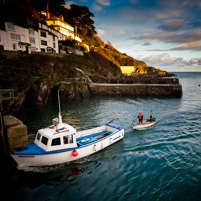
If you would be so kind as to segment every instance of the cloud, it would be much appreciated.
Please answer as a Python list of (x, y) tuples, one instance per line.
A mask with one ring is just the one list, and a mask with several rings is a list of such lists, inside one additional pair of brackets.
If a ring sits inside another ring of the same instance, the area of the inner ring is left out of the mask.
[(192, 58), (189, 60), (187, 60), (181, 57), (172, 57), (167, 53), (162, 53), (164, 54), (155, 55), (151, 55), (147, 57), (143, 58), (139, 58), (142, 60), (146, 62), (148, 66), (155, 66), (160, 68), (161, 66), (166, 67), (177, 67), (181, 68), (190, 67), (201, 67), (201, 57), (199, 58)]
[(142, 45), (145, 46), (150, 46), (152, 44), (150, 42), (146, 42)]
[(197, 44), (199, 45), (186, 45), (178, 47), (173, 48), (169, 49), (174, 51), (175, 49), (176, 51), (179, 50), (188, 50), (201, 51), (201, 45)]
[[(191, 29), (184, 31), (185, 30), (179, 31), (175, 31), (170, 32), (170, 31), (167, 32), (163, 30), (153, 30), (153, 31), (148, 33), (144, 33), (141, 35), (130, 38), (131, 39), (140, 41), (139, 40), (145, 41), (148, 40), (152, 40), (156, 42), (161, 42), (165, 44), (176, 44), (181, 45), (176, 47), (172, 47), (168, 50), (177, 50), (175, 51), (182, 50), (189, 50), (200, 51), (201, 49), (201, 29)], [(170, 27), (175, 27), (175, 30), (176, 30), (176, 26), (178, 29), (178, 24), (175, 26), (171, 26), (171, 23), (168, 23), (168, 30), (170, 30)], [(145, 45), (149, 43), (144, 42), (144, 46)]]
[(185, 25), (185, 21), (180, 19), (176, 19), (174, 20), (167, 20), (163, 22), (161, 26), (159, 26), (159, 29), (162, 29), (164, 31), (176, 31), (180, 29)]
[(73, 4), (77, 4), (75, 2), (71, 1), (66, 1), (64, 7), (70, 9), (70, 5)]
[(97, 31), (99, 36), (104, 35), (105, 35), (106, 32), (104, 30), (98, 29)]
[(110, 6), (110, 0), (95, 0), (93, 4), (92, 5), (92, 9), (95, 11), (103, 11), (103, 7), (101, 6)]
[(187, 31), (185, 30), (194, 29), (201, 28), (201, 21), (189, 21), (182, 19), (176, 19), (172, 20), (167, 20), (162, 23), (158, 28), (158, 29), (162, 29), (161, 30), (170, 32), (182, 30)]
[(96, 4), (97, 3), (104, 6), (109, 6), (110, 4), (110, 0), (96, 0)]
[(185, 7), (191, 9), (189, 8), (194, 7), (201, 8), (201, 4), (200, 0), (192, 0), (194, 1), (190, 0), (182, 0), (184, 1), (176, 0), (170, 0), (166, 1), (162, 1), (161, 2), (160, 1), (161, 5), (171, 7), (181, 6), (179, 7), (183, 8)]
[(97, 3), (93, 3), (92, 5), (92, 9), (96, 11), (103, 11), (103, 8), (99, 5)]

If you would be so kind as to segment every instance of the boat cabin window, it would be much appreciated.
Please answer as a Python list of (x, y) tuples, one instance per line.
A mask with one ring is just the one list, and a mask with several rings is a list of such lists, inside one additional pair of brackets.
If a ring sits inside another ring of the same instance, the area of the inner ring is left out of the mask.
[(41, 137), (41, 134), (39, 132), (37, 135), (37, 140), (39, 141)]
[(51, 146), (54, 146), (61, 145), (61, 143), (60, 138), (54, 138), (56, 139), (52, 139), (52, 143)]
[(72, 134), (70, 135), (64, 136), (63, 138), (64, 144), (68, 144), (73, 143), (73, 135)]
[(47, 145), (48, 141), (48, 138), (47, 138), (43, 136), (42, 135), (42, 139), (41, 142), (46, 145)]

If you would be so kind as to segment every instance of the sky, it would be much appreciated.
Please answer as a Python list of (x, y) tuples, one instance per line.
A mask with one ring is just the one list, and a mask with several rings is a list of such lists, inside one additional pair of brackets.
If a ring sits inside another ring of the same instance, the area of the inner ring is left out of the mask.
[(201, 71), (201, 0), (73, 0), (71, 1), (66, 1), (66, 7), (69, 8), (70, 4), (76, 4), (81, 6), (86, 5), (95, 16), (93, 18), (98, 36), (106, 43), (110, 42), (117, 50), (134, 58), (146, 62), (147, 66), (152, 66), (170, 72), (195, 71)]

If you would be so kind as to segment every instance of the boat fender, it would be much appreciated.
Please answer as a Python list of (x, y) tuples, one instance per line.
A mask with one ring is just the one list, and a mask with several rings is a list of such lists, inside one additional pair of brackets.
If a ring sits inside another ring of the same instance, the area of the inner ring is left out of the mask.
[(56, 129), (56, 132), (59, 132), (59, 129)]
[(54, 129), (54, 126), (51, 126), (48, 128), (53, 129)]
[(95, 144), (93, 148), (94, 150), (95, 152), (96, 150), (96, 146)]
[(72, 153), (72, 156), (76, 157), (77, 155), (78, 157), (78, 153), (75, 149)]

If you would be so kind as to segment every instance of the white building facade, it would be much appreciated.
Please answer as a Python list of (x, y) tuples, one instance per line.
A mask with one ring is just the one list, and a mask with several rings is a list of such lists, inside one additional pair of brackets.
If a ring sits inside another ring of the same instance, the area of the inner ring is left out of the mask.
[(50, 52), (59, 53), (59, 46), (58, 41), (61, 40), (65, 40), (65, 35), (45, 25), (40, 22), (38, 23), (37, 28), (33, 27), (23, 27), (13, 23), (13, 22), (6, 21), (4, 22), (5, 28), (4, 30), (0, 29), (0, 49), (3, 50), (18, 51), (22, 51), (30, 54), (32, 52)]
[(51, 26), (56, 30), (66, 36), (66, 40), (70, 39), (71, 40), (75, 40), (79, 42), (82, 42), (81, 38), (79, 38), (79, 37), (75, 32), (75, 31), (74, 27), (69, 24), (65, 22), (62, 15), (59, 17), (50, 17), (49, 18), (50, 14), (48, 14), (48, 18), (46, 20), (47, 25)]

